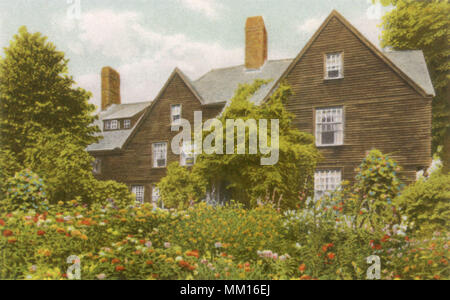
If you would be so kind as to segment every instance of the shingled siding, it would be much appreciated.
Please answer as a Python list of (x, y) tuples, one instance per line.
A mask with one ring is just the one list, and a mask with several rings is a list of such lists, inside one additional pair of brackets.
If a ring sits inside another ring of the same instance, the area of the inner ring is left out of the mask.
[[(294, 94), (287, 103), (287, 109), (296, 115), (294, 123), (300, 130), (314, 134), (314, 122), (315, 108), (344, 106), (344, 146), (321, 147), (324, 158), (318, 168), (342, 168), (343, 179), (352, 180), (355, 175), (354, 169), (359, 165), (369, 149), (376, 148), (385, 153), (389, 153), (405, 168), (401, 175), (408, 182), (414, 180), (417, 167), (429, 166), (431, 158), (431, 99), (423, 97), (389, 67), (336, 18), (333, 18), (286, 77), (287, 82), (292, 86)], [(344, 61), (344, 79), (324, 80), (324, 54), (343, 51)]]
[(152, 185), (158, 183), (166, 174), (166, 168), (153, 168), (152, 153), (152, 144), (159, 142), (168, 142), (168, 164), (175, 161), (179, 161), (179, 156), (173, 154), (170, 148), (171, 139), (179, 132), (171, 132), (170, 109), (172, 104), (182, 104), (182, 118), (189, 120), (193, 130), (193, 125), (194, 111), (203, 111), (203, 120), (216, 117), (223, 108), (223, 105), (207, 106), (202, 106), (198, 99), (195, 97), (177, 73), (168, 84), (166, 88), (145, 116), (130, 143), (125, 147), (121, 153), (101, 156), (102, 162), (102, 174), (97, 177), (101, 179), (115, 180), (126, 184), (130, 186), (135, 185), (145, 185), (145, 201), (151, 202)]

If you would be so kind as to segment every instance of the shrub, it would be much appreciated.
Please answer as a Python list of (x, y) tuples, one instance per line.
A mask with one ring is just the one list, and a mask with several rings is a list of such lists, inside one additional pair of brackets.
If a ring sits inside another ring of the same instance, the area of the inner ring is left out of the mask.
[(2, 200), (6, 194), (6, 183), (9, 178), (14, 176), (14, 174), (20, 170), (20, 167), (11, 151), (0, 149), (0, 200)]
[(197, 172), (191, 170), (186, 167), (182, 167), (177, 161), (168, 166), (166, 178), (165, 176), (158, 185), (160, 191), (161, 201), (163, 201), (165, 207), (183, 209), (203, 199), (206, 192), (206, 182), (201, 175), (200, 177)]
[(431, 174), (429, 178), (421, 178), (416, 182), (403, 190), (402, 194), (396, 199), (396, 203), (404, 214), (408, 217), (408, 221), (421, 229), (440, 230), (448, 228), (448, 220), (450, 220), (450, 175), (446, 175), (439, 171), (438, 171)]
[(46, 187), (42, 179), (36, 174), (30, 170), (26, 169), (15, 174), (15, 176), (6, 180), (6, 197), (5, 201), (7, 206), (14, 210), (19, 208), (26, 209), (39, 209), (43, 205), (47, 198)]

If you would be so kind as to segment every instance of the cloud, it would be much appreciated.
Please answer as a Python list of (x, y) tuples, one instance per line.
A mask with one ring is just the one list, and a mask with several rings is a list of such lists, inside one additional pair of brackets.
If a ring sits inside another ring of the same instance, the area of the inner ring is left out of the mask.
[(210, 19), (217, 19), (219, 16), (219, 12), (222, 8), (223, 7), (220, 3), (215, 0), (179, 0), (183, 6), (187, 8), (200, 13), (204, 15)]
[(315, 17), (307, 19), (297, 27), (298, 32), (301, 33), (306, 34), (310, 34), (314, 32), (318, 29), (325, 19), (327, 17), (323, 16), (318, 16), (320, 17)]
[[(220, 43), (196, 41), (183, 34), (174, 34), (170, 35), (157, 32), (143, 25), (143, 16), (133, 12), (116, 12), (108, 10), (86, 12), (75, 26), (69, 23), (60, 25), (69, 30), (77, 30), (71, 50), (87, 57), (100, 54), (107, 59), (119, 63), (114, 66), (121, 75), (121, 91), (123, 103), (148, 101), (154, 98), (174, 68), (178, 67), (192, 79), (195, 79), (213, 68), (242, 64), (244, 60), (244, 48), (225, 48)], [(98, 72), (81, 75), (75, 78), (79, 86), (91, 91), (94, 96), (92, 102), (98, 106), (100, 102), (100, 65)]]

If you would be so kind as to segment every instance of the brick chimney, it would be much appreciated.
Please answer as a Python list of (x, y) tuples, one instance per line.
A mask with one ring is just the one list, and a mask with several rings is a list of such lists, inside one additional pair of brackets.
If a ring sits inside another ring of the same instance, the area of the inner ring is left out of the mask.
[(107, 109), (110, 105), (115, 104), (121, 104), (120, 89), (120, 76), (117, 71), (110, 67), (103, 67), (101, 73), (101, 107), (102, 111)]
[(252, 70), (259, 69), (263, 66), (267, 59), (268, 53), (268, 46), (267, 48), (268, 40), (267, 33), (263, 19), (260, 15), (255, 17), (249, 17), (246, 22), (246, 45), (245, 64), (246, 68)]

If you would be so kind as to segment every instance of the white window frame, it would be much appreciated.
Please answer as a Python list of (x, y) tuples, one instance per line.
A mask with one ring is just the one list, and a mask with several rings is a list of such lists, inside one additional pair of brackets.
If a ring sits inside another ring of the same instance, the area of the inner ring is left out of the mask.
[(92, 163), (93, 167), (93, 173), (99, 175), (97, 174), (101, 174), (101, 166), (102, 160), (99, 158), (95, 158), (94, 162)]
[[(329, 53), (325, 54), (325, 79), (330, 80), (336, 79), (340, 79), (344, 77), (343, 54), (342, 52), (336, 52), (332, 53)], [(336, 77), (331, 77), (329, 76), (330, 72), (334, 72), (332, 71), (338, 71), (338, 76)]]
[(145, 200), (145, 186), (139, 185), (133, 185), (132, 188), (132, 192), (135, 196), (136, 200), (136, 203), (140, 204), (144, 204)]
[[(158, 203), (160, 199), (160, 190), (157, 186), (153, 185), (152, 190), (152, 204), (154, 208), (158, 207)], [(162, 206), (163, 208), (163, 205)]]
[[(182, 105), (180, 104), (174, 104), (176, 105), (171, 105), (171, 123), (172, 125), (176, 125), (180, 124), (181, 120), (182, 109)], [(174, 118), (177, 117), (176, 119)]]
[[(158, 143), (154, 143), (152, 146), (153, 168), (165, 168), (167, 165), (167, 142), (160, 142)], [(162, 160), (164, 157), (164, 165), (158, 165), (158, 160)]]
[[(315, 108), (315, 128), (316, 146), (320, 147), (329, 146), (338, 146), (343, 145), (344, 139), (344, 107), (331, 107), (327, 108)], [(323, 143), (323, 134), (327, 132), (333, 132), (334, 139), (333, 143)]]
[[(183, 166), (192, 166), (195, 164), (196, 160), (195, 150), (194, 145), (191, 144), (193, 143), (185, 142), (184, 142), (182, 146), (180, 148), (180, 165)], [(187, 161), (191, 161), (191, 163), (187, 163)]]
[(111, 124), (110, 129), (112, 130), (116, 130), (120, 129), (120, 122), (117, 120), (111, 120)]
[(124, 129), (130, 129), (131, 127), (131, 121), (130, 119), (126, 119), (122, 122), (124, 122)]
[(105, 122), (104, 120), (104, 126), (105, 130), (111, 130), (111, 122), (110, 120), (106, 120)]
[(342, 181), (342, 169), (323, 169), (321, 170), (316, 170), (314, 178), (314, 199), (317, 200), (328, 194), (339, 189)]

